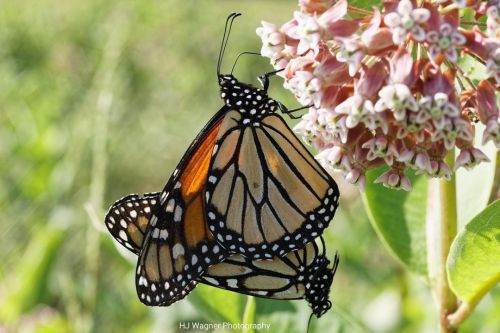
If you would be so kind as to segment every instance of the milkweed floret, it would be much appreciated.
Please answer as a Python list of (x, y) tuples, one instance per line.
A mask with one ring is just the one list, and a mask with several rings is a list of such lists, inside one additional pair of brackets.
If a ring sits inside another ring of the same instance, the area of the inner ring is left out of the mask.
[(431, 60), (437, 63), (439, 58), (443, 53), (449, 61), (454, 62), (458, 60), (457, 48), (462, 46), (466, 41), (465, 37), (450, 24), (445, 22), (446, 23), (441, 23), (433, 30), (427, 32), (426, 41), (429, 45), (427, 50)]
[(379, 98), (375, 105), (375, 111), (380, 112), (387, 110), (391, 111), (394, 118), (397, 122), (406, 120), (407, 110), (415, 112), (419, 111), (419, 106), (407, 85), (400, 83), (396, 83), (385, 86), (378, 92)]
[(393, 41), (396, 44), (404, 43), (409, 33), (413, 39), (420, 42), (424, 41), (426, 36), (423, 24), (429, 19), (430, 13), (428, 9), (424, 8), (417, 8), (412, 1), (406, 0), (401, 0), (397, 6), (396, 10), (387, 13), (384, 18), (384, 23), (391, 28)]
[[(311, 107), (294, 130), (319, 152), (316, 158), (329, 169), (341, 172), (348, 181), (363, 187), (366, 181), (365, 172), (385, 164), (390, 168), (375, 181), (389, 188), (411, 190), (412, 186), (407, 175), (408, 170), (431, 177), (450, 179), (455, 170), (462, 167), (470, 168), (489, 159), (474, 143), (474, 132), (482, 130), (482, 144), (492, 142), (500, 149), (500, 119), (497, 95), (500, 87), (500, 1), (402, 0), (385, 0), (381, 11), (368, 11), (348, 6), (346, 0), (299, 0), (300, 10), (295, 13), (290, 21), (279, 27), (264, 22), (258, 33), (263, 41), (262, 55), (269, 57), (275, 69), (283, 69), (284, 86), (291, 91), (302, 105)], [(448, 152), (455, 149), (459, 150), (453, 170), (443, 161)], [(470, 68), (482, 68), (485, 75), (479, 80), (472, 80), (468, 75)], [(472, 7), (475, 21), (462, 19), (460, 8)]]

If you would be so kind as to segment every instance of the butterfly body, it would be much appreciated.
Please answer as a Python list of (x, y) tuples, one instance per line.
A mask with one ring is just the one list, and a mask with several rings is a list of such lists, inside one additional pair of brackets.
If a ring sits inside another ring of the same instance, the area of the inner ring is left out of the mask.
[(262, 118), (264, 115), (275, 112), (277, 108), (277, 103), (271, 98), (269, 98), (265, 89), (256, 88), (249, 84), (238, 81), (233, 75), (229, 74), (230, 75), (219, 75), (220, 95), (228, 109), (233, 109), (244, 115), (243, 120), (247, 119), (249, 120), (254, 119), (256, 120)]

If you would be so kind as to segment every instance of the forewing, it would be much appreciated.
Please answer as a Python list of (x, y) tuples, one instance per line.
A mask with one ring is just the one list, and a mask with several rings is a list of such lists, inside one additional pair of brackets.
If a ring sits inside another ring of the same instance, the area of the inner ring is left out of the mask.
[(226, 255), (222, 248), (217, 244), (207, 226), (203, 194), (203, 188), (207, 177), (209, 164), (221, 120), (227, 109), (223, 108), (200, 133), (188, 150), (176, 169), (173, 175), (161, 193), (150, 219), (138, 261), (136, 273), (136, 285), (139, 298), (145, 305), (168, 305), (185, 296), (195, 285), (194, 280), (204, 272), (210, 265), (222, 261)]
[(335, 182), (294, 135), (280, 116), (276, 114), (267, 115), (257, 121), (247, 121), (236, 111), (229, 111), (223, 120), (217, 141), (217, 150), (212, 158), (206, 190), (208, 223), (218, 242), (232, 253), (239, 253), (251, 259), (270, 258), (276, 255), (283, 256), (288, 252), (302, 247), (319, 236), (328, 225), (338, 205), (339, 191)]

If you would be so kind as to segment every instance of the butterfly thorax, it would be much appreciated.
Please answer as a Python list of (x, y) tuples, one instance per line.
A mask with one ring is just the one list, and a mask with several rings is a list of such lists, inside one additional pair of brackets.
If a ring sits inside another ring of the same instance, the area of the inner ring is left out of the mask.
[(268, 97), (267, 92), (263, 89), (257, 88), (245, 83), (240, 82), (232, 75), (220, 75), (219, 77), (220, 95), (224, 102), (229, 108), (234, 109), (251, 118), (259, 118), (266, 114), (273, 113), (277, 107), (277, 103), (272, 99)]

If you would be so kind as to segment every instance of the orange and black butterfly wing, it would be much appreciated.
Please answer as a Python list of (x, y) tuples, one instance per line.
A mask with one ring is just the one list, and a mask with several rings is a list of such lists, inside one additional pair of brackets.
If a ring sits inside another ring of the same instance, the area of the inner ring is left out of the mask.
[(250, 118), (238, 111), (229, 111), (225, 116), (220, 128), (209, 171), (206, 187), (207, 215), (210, 229), (217, 237), (218, 242), (232, 253), (239, 253), (251, 259), (271, 258), (275, 256), (284, 256), (290, 251), (301, 248), (319, 236), (328, 225), (333, 216), (338, 205), (339, 191), (335, 182), (294, 135), (281, 117), (273, 112), (259, 117)]
[(115, 202), (108, 211), (105, 218), (105, 224), (111, 234), (119, 243), (132, 252), (137, 255), (140, 253), (144, 237), (152, 211), (159, 199), (160, 192), (154, 193), (147, 193), (141, 196), (134, 194), (129, 195)]
[(286, 256), (263, 260), (252, 260), (237, 254), (232, 255), (223, 262), (213, 266), (209, 267), (206, 273), (200, 277), (199, 281), (216, 287), (237, 292), (244, 294), (273, 299), (300, 299), (305, 298), (307, 280), (306, 275), (313, 274), (325, 258), (319, 256), (317, 244), (315, 242), (311, 242), (301, 249), (288, 252)]
[[(160, 197), (160, 192), (148, 193), (141, 196), (135, 194), (127, 196), (115, 202), (106, 215), (105, 221), (108, 228), (113, 237), (123, 246), (138, 256), (140, 253), (147, 226), (147, 222), (151, 215), (154, 208)], [(167, 301), (169, 305), (176, 301), (181, 299), (186, 295), (188, 291), (195, 287), (198, 281), (190, 281), (183, 292)]]
[[(273, 299), (289, 300), (298, 299), (306, 299), (310, 304), (316, 316), (320, 316), (332, 305), (328, 299), (329, 290), (338, 264), (338, 258), (336, 254), (333, 268), (328, 267), (329, 262), (325, 255), (325, 247), (321, 253), (316, 242), (310, 242), (302, 249), (290, 252), (284, 257), (277, 257), (267, 260), (252, 260), (235, 253), (222, 262), (210, 266), (205, 273), (189, 284), (188, 288), (193, 288), (198, 281), (216, 287), (244, 294)], [(106, 222), (114, 238), (126, 248), (136, 254), (140, 252), (146, 225), (141, 220), (149, 218), (156, 202), (159, 200), (160, 192), (144, 194), (143, 196), (131, 195), (117, 201), (106, 215)], [(168, 301), (171, 303), (183, 297), (182, 294)], [(125, 239), (123, 232), (127, 235)]]
[(324, 251), (319, 250), (318, 244), (314, 241), (307, 244), (301, 249), (289, 252), (283, 257), (275, 257), (265, 260), (252, 260), (237, 254), (232, 255), (223, 262), (209, 267), (206, 273), (199, 277), (200, 282), (220, 288), (244, 294), (266, 298), (283, 300), (306, 299), (317, 317), (323, 315), (331, 306), (329, 294), (335, 273), (339, 263), (339, 258), (336, 254), (332, 266), (325, 254), (324, 241), (320, 238)]
[(210, 160), (222, 119), (227, 112), (227, 108), (223, 107), (212, 119), (200, 133), (190, 146), (170, 179), (161, 193), (151, 215), (142, 246), (138, 261), (136, 273), (136, 287), (139, 298), (145, 305), (168, 305), (185, 296), (196, 285), (193, 281), (205, 271), (209, 266), (221, 261), (225, 258), (226, 254), (224, 250), (216, 241), (207, 226), (204, 202), (204, 187), (208, 173)]

